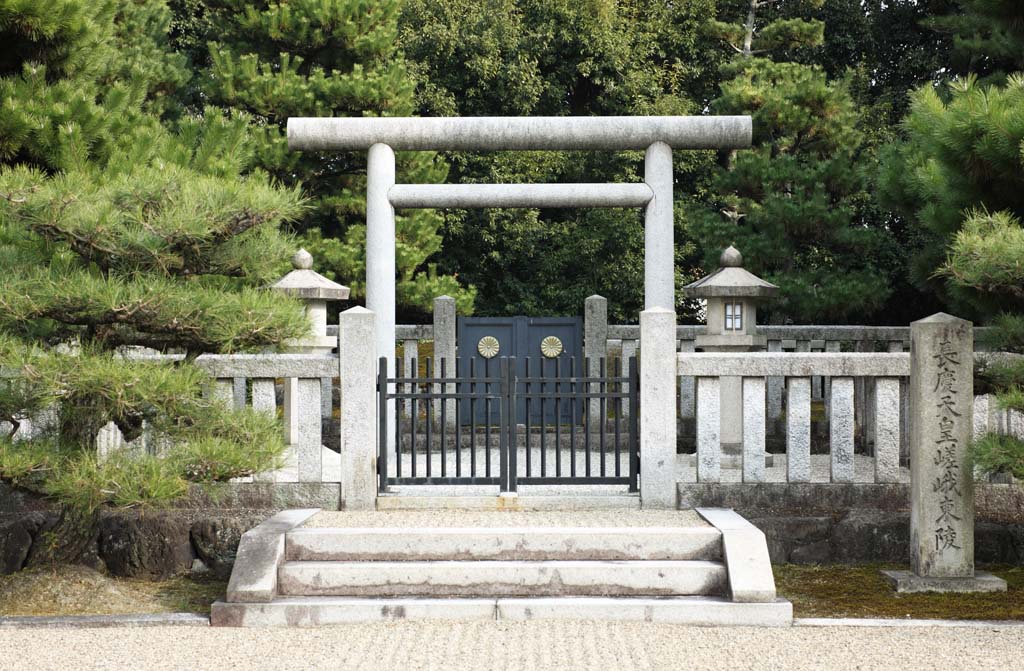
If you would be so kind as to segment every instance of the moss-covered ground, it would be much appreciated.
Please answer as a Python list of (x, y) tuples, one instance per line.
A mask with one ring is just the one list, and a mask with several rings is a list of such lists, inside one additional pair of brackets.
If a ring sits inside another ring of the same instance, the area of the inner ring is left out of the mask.
[(793, 603), (795, 617), (911, 618), (934, 619), (1008, 620), (1024, 620), (1024, 567), (995, 566), (983, 568), (1008, 581), (1008, 591), (1004, 593), (952, 594), (927, 593), (917, 594), (896, 594), (879, 572), (883, 569), (907, 567), (884, 565), (847, 566), (827, 565), (823, 566), (777, 565), (774, 569), (779, 594)]
[(226, 593), (226, 582), (219, 580), (181, 576), (162, 581), (116, 578), (83, 566), (60, 566), (62, 567), (27, 570), (6, 576), (0, 576), (0, 616), (85, 615), (145, 614), (177, 612), (209, 613), (210, 605)]
[[(884, 565), (848, 566), (828, 565), (824, 566), (778, 565), (774, 567), (779, 594), (794, 604), (794, 617), (850, 617), (997, 620), (1024, 620), (1024, 567), (985, 567), (1008, 582), (1007, 593), (971, 594), (896, 594), (881, 576), (880, 569), (900, 567)], [(219, 580), (181, 576), (162, 581), (115, 578), (85, 567), (68, 566), (54, 569), (31, 570), (0, 577), (0, 616), (33, 615), (133, 614), (179, 612), (208, 614), (210, 605), (225, 594), (226, 583)]]

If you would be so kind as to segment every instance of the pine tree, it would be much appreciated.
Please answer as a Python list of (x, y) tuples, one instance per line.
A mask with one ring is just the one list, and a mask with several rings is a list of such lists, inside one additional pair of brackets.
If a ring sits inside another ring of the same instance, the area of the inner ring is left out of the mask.
[(913, 93), (910, 113), (902, 124), (906, 140), (884, 152), (878, 195), (883, 205), (913, 223), (915, 244), (909, 252), (913, 255), (912, 278), (921, 289), (937, 294), (950, 309), (969, 318), (984, 319), (999, 311), (999, 301), (959, 284), (951, 284), (934, 272), (944, 264), (948, 247), (963, 226), (967, 211), (1006, 212), (1019, 216), (1024, 212), (1024, 172), (1021, 168), (1021, 142), (1024, 137), (1024, 109), (1019, 76), (1005, 87), (983, 85), (972, 76), (951, 82), (941, 91), (926, 85)]
[(772, 320), (801, 320), (813, 323), (840, 321), (880, 310), (889, 295), (889, 281), (882, 269), (893, 265), (886, 255), (886, 232), (869, 229), (862, 220), (868, 199), (865, 175), (857, 161), (871, 162), (864, 150), (857, 109), (842, 82), (828, 82), (820, 67), (771, 59), (772, 54), (819, 45), (823, 38), (822, 22), (795, 18), (765, 18), (766, 10), (780, 11), (785, 8), (765, 0), (750, 0), (738, 23), (712, 21), (707, 30), (722, 40), (737, 56), (722, 68), (721, 95), (710, 104), (716, 114), (752, 114), (754, 132), (753, 149), (727, 154), (710, 178), (708, 202), (691, 208), (689, 226), (705, 254), (705, 270), (714, 268), (722, 248), (734, 243), (744, 254), (752, 270), (781, 287), (780, 298), (770, 306)]
[(957, 10), (946, 15), (933, 18), (926, 23), (941, 33), (951, 35), (953, 40), (952, 58), (949, 65), (953, 73), (963, 75), (970, 73), (978, 75), (987, 83), (998, 83), (1004, 81), (1008, 73), (1024, 70), (1024, 5), (1018, 0), (956, 0)]
[[(369, 3), (359, 0), (289, 0), (280, 2), (239, 0), (211, 0), (200, 3), (181, 3), (181, 8), (203, 11), (207, 18), (190, 27), (209, 40), (209, 75), (196, 83), (202, 98), (225, 109), (242, 111), (252, 116), (256, 164), (283, 184), (303, 186), (311, 205), (295, 225), (305, 234), (304, 243), (325, 266), (324, 274), (350, 286), (356, 298), (365, 292), (365, 152), (317, 154), (288, 151), (284, 126), (289, 116), (405, 116), (413, 113), (414, 80), (397, 46), (398, 0), (386, 0)], [(429, 310), (434, 297), (445, 294), (455, 297), (460, 312), (472, 312), (474, 291), (461, 285), (455, 277), (438, 274), (430, 259), (441, 250), (440, 217), (432, 211), (413, 210), (399, 213), (396, 222), (399, 309)], [(413, 183), (443, 182), (448, 168), (433, 153), (413, 152), (398, 155), (398, 180)], [(179, 39), (199, 41), (194, 32)]]
[[(915, 280), (940, 296), (953, 312), (994, 326), (987, 343), (993, 350), (1024, 353), (1024, 211), (1024, 75), (1008, 76), (1005, 86), (983, 85), (973, 76), (949, 83), (947, 100), (929, 85), (914, 92), (911, 110), (903, 125), (907, 137), (905, 143), (892, 149), (885, 161), (881, 195), (883, 202), (916, 224), (919, 243), (915, 253)], [(1002, 406), (1024, 412), (1024, 360), (1017, 358), (995, 365), (980, 373), (980, 383), (998, 393)], [(992, 435), (979, 444), (976, 459), (988, 471), (1008, 470), (1024, 478), (1024, 442)]]
[[(61, 516), (46, 542), (34, 544), (29, 563), (77, 560), (94, 537), (101, 509), (162, 504), (185, 494), (192, 483), (209, 484), (273, 468), (284, 446), (275, 418), (248, 411), (232, 412), (202, 394), (206, 379), (191, 362), (200, 353), (264, 349), (309, 329), (300, 305), (258, 288), (277, 277), (294, 246), (277, 228), (301, 211), (298, 192), (269, 186), (265, 175), (239, 176), (247, 168), (248, 120), (211, 112), (203, 116), (183, 115), (173, 107), (174, 87), (187, 79), (182, 60), (166, 50), (166, 30), (170, 15), (162, 0), (64, 0), (58, 3), (0, 0), (0, 41), (17, 47), (5, 52), (0, 81), (0, 266), (7, 270), (0, 278), (0, 419), (8, 429), (0, 436), (0, 481), (51, 499), (61, 507)], [(124, 451), (102, 458), (96, 453), (96, 432), (112, 421), (129, 441), (144, 436), (151, 451)], [(128, 357), (137, 345), (186, 355), (177, 364)]]

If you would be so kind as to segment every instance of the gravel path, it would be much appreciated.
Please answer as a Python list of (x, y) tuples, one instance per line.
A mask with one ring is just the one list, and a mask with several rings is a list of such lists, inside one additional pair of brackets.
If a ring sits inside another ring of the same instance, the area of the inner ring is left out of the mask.
[(666, 511), (615, 510), (528, 512), (508, 511), (426, 510), (406, 511), (322, 511), (305, 522), (305, 527), (506, 527), (531, 526), (580, 527), (616, 527), (627, 526), (650, 527), (679, 526), (709, 526), (694, 510)]
[(403, 622), (328, 628), (255, 630), (191, 628), (36, 629), (0, 630), (0, 668), (14, 670), (159, 669), (278, 669), (379, 669), (387, 671), (445, 670), (569, 671), (583, 668), (604, 671), (784, 669), (788, 671), (834, 669), (1008, 669), (1019, 668), (1024, 646), (1020, 631), (955, 628), (912, 629), (843, 627), (776, 629), (734, 628), (707, 629), (639, 623), (534, 622), (530, 623), (423, 623)]

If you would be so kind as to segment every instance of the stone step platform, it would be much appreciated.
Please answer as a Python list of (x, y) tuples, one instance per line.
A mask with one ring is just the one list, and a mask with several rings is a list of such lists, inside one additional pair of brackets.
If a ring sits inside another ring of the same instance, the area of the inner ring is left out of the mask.
[(478, 561), (329, 562), (285, 562), (279, 569), (278, 587), (281, 594), (289, 596), (551, 596), (628, 596), (722, 595), (726, 585), (726, 569), (722, 563), (707, 561)]
[(711, 526), (697, 527), (519, 527), (497, 528), (300, 528), (287, 533), (285, 556), (286, 561), (429, 561), (504, 560), (537, 561), (594, 560), (616, 561), (639, 560), (720, 560), (722, 555), (721, 531)]
[(790, 626), (792, 622), (792, 605), (783, 599), (762, 603), (737, 603), (724, 598), (700, 596), (654, 598), (621, 597), (493, 598), (362, 598), (340, 597), (281, 597), (266, 603), (216, 603), (212, 609), (211, 622), (214, 626), (270, 627), (312, 627), (372, 622), (437, 620), (456, 621), (475, 621), (570, 620), (651, 622), (699, 626)]
[(764, 534), (730, 509), (699, 509), (695, 511), (614, 511), (476, 512), (451, 510), (403, 512), (338, 512), (316, 516), (317, 510), (284, 511), (243, 535), (225, 600), (213, 605), (211, 623), (223, 626), (306, 626), (400, 619), (572, 619), (661, 621), (692, 624), (785, 625), (793, 620), (790, 603), (777, 599)]

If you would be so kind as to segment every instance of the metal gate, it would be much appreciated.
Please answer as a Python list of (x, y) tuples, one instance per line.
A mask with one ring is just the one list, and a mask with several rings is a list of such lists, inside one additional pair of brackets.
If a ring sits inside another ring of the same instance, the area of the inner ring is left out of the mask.
[[(545, 357), (563, 359), (562, 367), (566, 367), (569, 357), (583, 357), (583, 319), (579, 317), (537, 317), (516, 316), (512, 317), (459, 317), (457, 323), (457, 363), (463, 375), (468, 374), (470, 360), (475, 360), (475, 371), (482, 374), (490, 359), (496, 355), (517, 359), (516, 374), (528, 376), (525, 367), (530, 359), (537, 359), (546, 351)], [(526, 402), (520, 396), (516, 409), (516, 421), (522, 425), (526, 422)], [(570, 421), (568, 405), (563, 405), (564, 414), (560, 420), (564, 423)], [(477, 405), (477, 421), (483, 422), (485, 408)], [(543, 374), (554, 374), (554, 365), (550, 363), (544, 367)], [(466, 401), (462, 401), (461, 417), (468, 418)], [(490, 422), (497, 423), (497, 409), (493, 407)], [(539, 409), (535, 403), (532, 409), (534, 416), (531, 421), (536, 422)], [(493, 365), (497, 371), (498, 361), (495, 357)], [(538, 373), (535, 366), (534, 375)]]
[[(518, 485), (626, 485), (630, 492), (638, 491), (639, 451), (639, 370), (636, 356), (626, 361), (600, 359), (598, 376), (586, 376), (590, 360), (533, 358), (500, 357), (486, 362), (480, 372), (471, 358), (466, 370), (456, 370), (454, 377), (446, 377), (447, 363), (443, 358), (435, 369), (431, 359), (413, 360), (407, 372), (399, 359), (395, 377), (388, 377), (386, 358), (380, 358), (378, 380), (378, 471), (380, 492), (390, 485), (498, 485), (501, 491), (515, 492)], [(524, 424), (515, 422), (517, 405), (526, 405)], [(393, 409), (394, 425), (389, 432), (387, 418)]]

